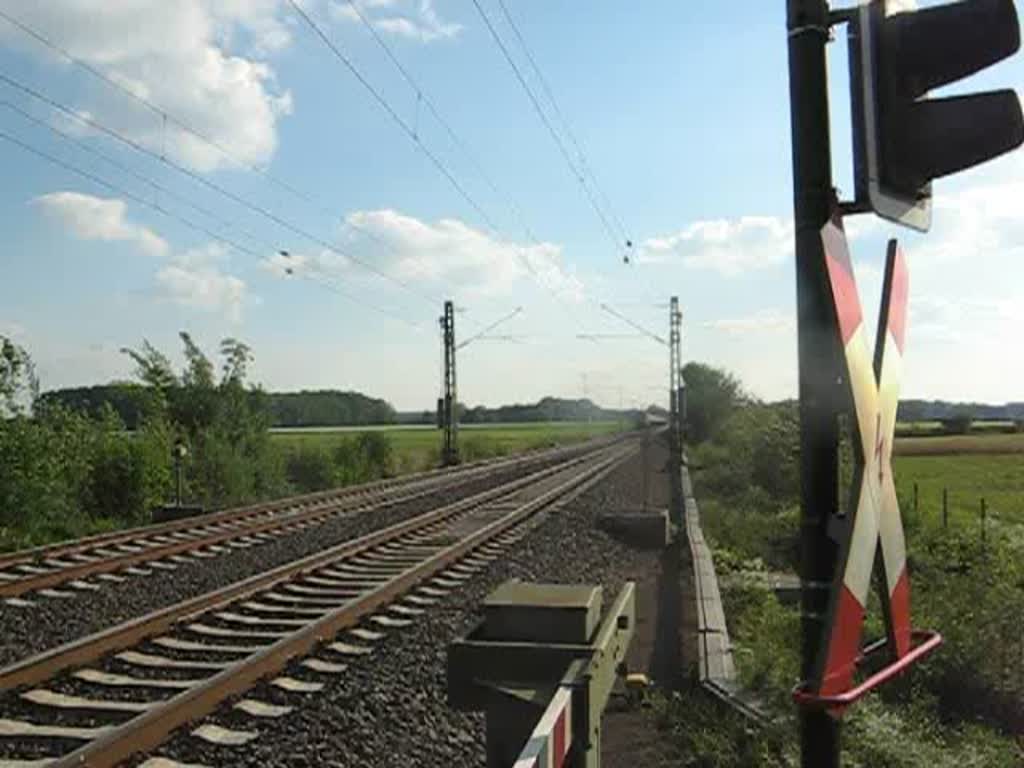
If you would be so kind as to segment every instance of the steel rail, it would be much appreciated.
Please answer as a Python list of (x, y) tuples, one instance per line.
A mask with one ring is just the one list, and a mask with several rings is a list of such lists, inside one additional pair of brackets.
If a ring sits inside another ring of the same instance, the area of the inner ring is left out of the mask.
[(234, 664), (197, 685), (171, 698), (51, 763), (51, 768), (112, 768), (133, 756), (157, 747), (174, 730), (211, 712), (225, 699), (246, 690), (261, 679), (280, 670), (295, 658), (305, 655), (319, 644), (390, 603), (412, 587), (446, 568), (483, 544), (507, 531), (574, 490), (587, 481), (610, 470), (636, 449), (632, 447), (622, 448), (499, 519), (492, 522), (442, 551), (407, 569), (375, 590), (334, 610), (247, 658)]
[(332, 501), (435, 479), (450, 477), (467, 477), (471, 474), (482, 474), (504, 466), (509, 466), (543, 458), (548, 454), (553, 456), (579, 449), (579, 445), (526, 453), (515, 456), (490, 459), (456, 468), (440, 468), (343, 488), (334, 488), (307, 494), (300, 494), (216, 511), (188, 518), (109, 532), (8, 553), (0, 554), (0, 570), (23, 564), (33, 564), (49, 558), (57, 558), (82, 552), (93, 548), (113, 545), (151, 536), (156, 536), (208, 525), (237, 520), (295, 506), (306, 506), (313, 503)]
[(240, 599), (344, 557), (349, 557), (429, 524), (435, 523), (508, 495), (594, 457), (591, 453), (536, 472), (503, 485), (384, 528), (227, 586), (158, 610), (100, 632), (59, 646), (0, 669), (0, 691), (41, 682), (71, 668), (93, 660), (107, 653), (129, 647), (149, 637), (165, 631), (180, 621)]
[[(49, 588), (74, 580), (119, 570), (244, 537), (316, 521), (326, 515), (349, 509), (359, 510), (361, 504), (370, 505), (365, 509), (373, 509), (419, 499), (434, 493), (450, 480), (456, 487), (504, 468), (544, 457), (543, 456), (475, 467), (470, 472), (449, 474), (443, 472), (418, 480), (375, 489), (365, 488), (327, 500), (329, 496), (322, 496), (324, 505), (302, 511), (272, 516), (261, 521), (245, 522), (265, 514), (273, 505), (285, 511), (294, 505), (292, 499), (269, 503), (268, 508), (235, 517), (225, 518), (223, 522), (246, 523), (240, 527), (211, 532), (207, 535), (154, 546), (147, 546), (138, 552), (124, 553), (60, 567), (44, 573), (30, 573), (9, 581), (0, 581), (0, 598), (16, 597), (35, 590)], [(125, 544), (165, 534), (152, 527), (145, 536), (130, 536), (121, 539)], [(183, 531), (201, 529), (213, 524), (200, 525), (190, 521), (172, 530)], [(381, 496), (389, 490), (411, 492), (392, 497)], [(88, 551), (97, 545), (82, 545), (76, 551)], [(562, 449), (552, 452), (553, 459), (562, 453)], [(105, 542), (99, 546), (113, 546), (115, 542)], [(316, 501), (307, 497), (296, 497), (303, 500)], [(61, 557), (54, 553), (51, 558)]]

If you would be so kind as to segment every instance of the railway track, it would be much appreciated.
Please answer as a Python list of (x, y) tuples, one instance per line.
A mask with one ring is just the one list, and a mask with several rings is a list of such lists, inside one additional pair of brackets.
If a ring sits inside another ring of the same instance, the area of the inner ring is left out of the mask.
[[(264, 679), (290, 696), (312, 695), (323, 686), (322, 678), (344, 673), (346, 657), (371, 652), (373, 643), (413, 622), (448, 592), (484, 568), (526, 532), (537, 513), (584, 492), (635, 450), (635, 443), (607, 445), (462, 500), (297, 561), (52, 650), (0, 670), (0, 768), (114, 766), (157, 748), (173, 731), (204, 716)], [(280, 716), (289, 708), (254, 699), (240, 699), (232, 710), (253, 718)], [(193, 731), (195, 737), (215, 742), (248, 740), (255, 733), (207, 725)], [(162, 758), (152, 758), (143, 764), (158, 768)]]
[(369, 484), (282, 499), (181, 520), (95, 536), (0, 556), (0, 598), (17, 603), (33, 591), (44, 597), (60, 598), (99, 588), (103, 581), (120, 581), (126, 576), (148, 575), (153, 570), (171, 570), (192, 558), (213, 557), (235, 549), (259, 545), (279, 536), (321, 524), (340, 515), (351, 515), (430, 496), (440, 490), (461, 487), (493, 474), (522, 465), (574, 455), (582, 449), (578, 446), (483, 462), (455, 470), (436, 470)]

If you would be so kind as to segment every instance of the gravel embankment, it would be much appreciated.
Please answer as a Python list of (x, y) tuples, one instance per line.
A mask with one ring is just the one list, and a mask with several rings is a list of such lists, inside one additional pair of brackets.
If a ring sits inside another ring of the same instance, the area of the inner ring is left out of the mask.
[[(383, 768), (419, 766), (484, 766), (484, 720), (482, 714), (455, 712), (446, 703), (446, 645), (477, 622), (476, 607), (496, 585), (513, 576), (532, 581), (602, 584), (607, 607), (626, 579), (650, 583), (658, 568), (659, 555), (629, 548), (595, 528), (594, 517), (604, 510), (635, 509), (642, 503), (643, 455), (637, 455), (584, 495), (538, 525), (503, 558), (451, 594), (410, 627), (392, 632), (370, 655), (354, 658), (341, 676), (319, 678), (328, 684), (322, 692), (305, 696), (287, 695), (268, 685), (260, 685), (246, 695), (266, 701), (294, 706), (293, 712), (277, 720), (259, 721), (223, 707), (208, 721), (235, 728), (261, 731), (259, 738), (242, 748), (214, 747), (186, 734), (178, 735), (156, 753), (186, 762), (209, 765), (269, 768), (280, 766), (379, 766)], [(668, 475), (662, 471), (668, 454), (652, 442), (648, 459), (651, 504), (665, 507), (669, 496)], [(312, 680), (310, 673), (297, 667), (286, 674)]]
[(369, 512), (335, 518), (323, 524), (281, 536), (265, 543), (176, 566), (174, 571), (154, 570), (150, 576), (127, 576), (123, 583), (104, 583), (99, 590), (81, 592), (65, 599), (33, 597), (31, 607), (16, 607), (0, 603), (0, 667), (31, 655), (109, 627), (115, 624), (224, 586), (337, 544), (494, 487), (552, 464), (554, 460), (540, 458), (523, 466), (507, 469), (489, 477), (475, 480), (463, 486)]

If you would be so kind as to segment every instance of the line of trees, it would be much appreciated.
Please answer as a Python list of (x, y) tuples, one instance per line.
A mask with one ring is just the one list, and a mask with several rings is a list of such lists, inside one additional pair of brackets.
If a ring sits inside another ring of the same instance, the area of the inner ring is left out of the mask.
[[(360, 393), (330, 390), (281, 393), (258, 393), (259, 405), (265, 404), (272, 427), (347, 426), (361, 426), (375, 424), (394, 424), (397, 420), (395, 409), (385, 400), (364, 395)], [(40, 394), (40, 402), (46, 405), (57, 405), (98, 418), (106, 407), (112, 409), (130, 430), (138, 429), (142, 422), (149, 398), (147, 386), (136, 382), (114, 382), (109, 384), (53, 390)]]

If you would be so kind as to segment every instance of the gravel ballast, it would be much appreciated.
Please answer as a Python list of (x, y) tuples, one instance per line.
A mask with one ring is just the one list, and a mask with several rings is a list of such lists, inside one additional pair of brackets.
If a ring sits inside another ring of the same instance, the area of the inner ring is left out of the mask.
[[(484, 766), (484, 715), (452, 711), (446, 702), (446, 649), (449, 642), (469, 630), (479, 619), (476, 610), (483, 598), (500, 583), (512, 577), (541, 582), (600, 584), (603, 588), (606, 608), (626, 580), (652, 584), (661, 570), (662, 553), (632, 549), (596, 528), (595, 519), (600, 512), (641, 507), (645, 458), (638, 453), (577, 499), (543, 520), (507, 553), (450, 594), (409, 627), (390, 632), (371, 655), (349, 658), (347, 671), (338, 676), (315, 676), (297, 666), (285, 673), (326, 683), (323, 692), (301, 696), (287, 694), (262, 683), (245, 696), (296, 707), (291, 713), (277, 720), (257, 720), (224, 707), (203, 721), (261, 733), (256, 740), (241, 748), (215, 747), (183, 732), (155, 752), (162, 756), (205, 765), (269, 767), (278, 766), (402, 766)], [(670, 494), (664, 447), (652, 441), (647, 457), (650, 505), (666, 508)]]
[(377, 509), (350, 515), (342, 514), (322, 524), (284, 534), (264, 543), (241, 549), (232, 549), (214, 557), (176, 564), (175, 570), (154, 570), (149, 576), (126, 576), (122, 583), (94, 582), (103, 586), (98, 590), (78, 591), (62, 585), (60, 591), (74, 594), (68, 598), (49, 598), (28, 594), (32, 606), (16, 606), (0, 602), (0, 667), (127, 620), (219, 588), (346, 541), (494, 487), (556, 463), (557, 459), (538, 457), (522, 465), (501, 470), (490, 476), (473, 480), (461, 486)]

